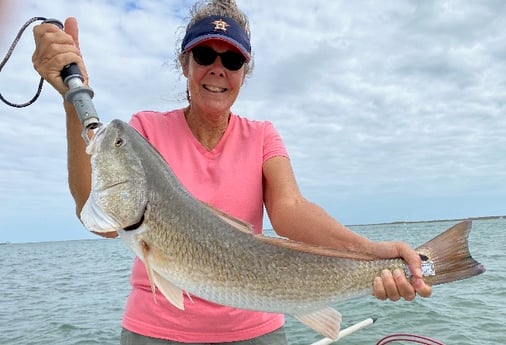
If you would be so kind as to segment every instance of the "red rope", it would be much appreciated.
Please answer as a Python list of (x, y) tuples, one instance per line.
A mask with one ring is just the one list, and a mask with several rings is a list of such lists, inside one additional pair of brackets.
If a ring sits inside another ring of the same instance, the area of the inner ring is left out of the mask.
[(376, 345), (383, 345), (388, 344), (393, 342), (404, 341), (425, 345), (445, 345), (441, 341), (429, 338), (424, 336), (413, 334), (401, 333), (389, 335), (379, 340)]

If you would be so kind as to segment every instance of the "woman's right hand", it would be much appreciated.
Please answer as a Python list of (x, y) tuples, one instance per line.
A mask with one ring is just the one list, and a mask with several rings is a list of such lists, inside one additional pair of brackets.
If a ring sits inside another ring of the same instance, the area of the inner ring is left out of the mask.
[(84, 84), (88, 85), (88, 78), (85, 66), (79, 49), (78, 30), (77, 20), (71, 16), (65, 20), (64, 31), (54, 24), (46, 23), (35, 26), (33, 30), (36, 47), (32, 57), (33, 65), (37, 72), (63, 96), (64, 96), (68, 89), (64, 83), (60, 75), (61, 70), (67, 65), (76, 62), (84, 78)]

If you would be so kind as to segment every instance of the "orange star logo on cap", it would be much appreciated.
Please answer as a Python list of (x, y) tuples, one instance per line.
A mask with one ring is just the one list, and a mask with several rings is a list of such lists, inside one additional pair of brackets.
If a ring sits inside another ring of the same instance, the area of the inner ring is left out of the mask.
[(215, 25), (214, 30), (216, 31), (218, 30), (227, 31), (227, 27), (231, 26), (221, 19), (213, 22), (211, 23)]

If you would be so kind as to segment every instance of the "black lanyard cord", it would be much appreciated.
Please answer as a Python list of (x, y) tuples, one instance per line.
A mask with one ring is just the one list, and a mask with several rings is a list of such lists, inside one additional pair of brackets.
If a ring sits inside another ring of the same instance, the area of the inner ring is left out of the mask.
[[(6, 55), (0, 63), (0, 73), (11, 56), (18, 42), (22, 36), (25, 30), (33, 23), (37, 21), (43, 21), (47, 19), (43, 17), (33, 17), (26, 22), (21, 28), (18, 33), (10, 47)], [(14, 103), (9, 101), (3, 97), (0, 92), (0, 100), (11, 107), (20, 108), (26, 107), (34, 103), (39, 97), (41, 93), (44, 80), (41, 76), (39, 83), (36, 93), (31, 100), (25, 103), (19, 104)]]

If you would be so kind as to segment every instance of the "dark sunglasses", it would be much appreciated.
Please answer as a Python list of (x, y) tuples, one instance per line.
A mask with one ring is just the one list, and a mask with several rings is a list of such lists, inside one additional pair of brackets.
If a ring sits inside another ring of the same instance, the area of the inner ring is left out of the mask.
[(210, 47), (203, 46), (199, 46), (192, 49), (192, 54), (195, 61), (200, 65), (204, 66), (208, 66), (214, 63), (217, 57), (220, 56), (221, 58), (222, 65), (229, 70), (233, 71), (237, 71), (242, 67), (246, 60), (242, 54), (231, 51), (227, 51), (220, 54)]

